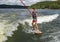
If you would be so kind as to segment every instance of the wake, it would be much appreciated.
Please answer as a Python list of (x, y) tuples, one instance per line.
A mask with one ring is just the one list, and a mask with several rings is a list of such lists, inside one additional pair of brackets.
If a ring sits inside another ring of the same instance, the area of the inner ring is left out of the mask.
[[(59, 16), (58, 14), (54, 14), (54, 15), (42, 16), (38, 17), (37, 19), (37, 23), (49, 22), (53, 21), (55, 19)], [(23, 23), (27, 22), (27, 24), (28, 22), (31, 27), (32, 19), (26, 19), (22, 21), (24, 22)]]
[[(17, 30), (18, 23), (19, 21), (15, 22), (7, 23), (11, 20), (1, 20), (4, 22), (0, 22), (0, 42), (4, 42), (4, 41), (8, 40), (7, 36), (12, 37), (12, 36), (14, 33), (12, 32)], [(49, 22), (53, 21), (55, 18), (56, 20), (59, 15), (57, 14), (53, 14), (55, 15), (43, 16), (38, 17), (38, 23)], [(22, 22), (20, 19), (20, 22), (20, 23), (25, 24), (25, 22), (29, 23), (29, 26), (31, 26), (32, 19), (24, 19)]]
[(3, 20), (3, 22), (0, 22), (0, 42), (4, 42), (9, 39), (6, 37), (9, 37), (7, 36), (12, 37), (12, 36), (14, 33), (12, 32), (17, 30), (17, 28), (18, 24), (16, 23), (15, 25), (13, 22), (9, 24), (7, 24), (8, 20)]

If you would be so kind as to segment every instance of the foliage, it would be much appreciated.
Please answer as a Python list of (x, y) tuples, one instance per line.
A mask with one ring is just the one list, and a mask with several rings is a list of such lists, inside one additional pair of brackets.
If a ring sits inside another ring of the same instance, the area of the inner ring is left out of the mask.
[(42, 9), (48, 8), (49, 9), (60, 9), (60, 1), (46, 1), (44, 2), (39, 2), (30, 6), (29, 8), (33, 8), (32, 7), (39, 9), (41, 8)]

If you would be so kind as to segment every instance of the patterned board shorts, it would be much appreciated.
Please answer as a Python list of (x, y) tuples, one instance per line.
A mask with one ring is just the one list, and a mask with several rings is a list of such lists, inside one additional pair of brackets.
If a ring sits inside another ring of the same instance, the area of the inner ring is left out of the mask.
[(37, 22), (37, 19), (33, 19), (32, 22)]

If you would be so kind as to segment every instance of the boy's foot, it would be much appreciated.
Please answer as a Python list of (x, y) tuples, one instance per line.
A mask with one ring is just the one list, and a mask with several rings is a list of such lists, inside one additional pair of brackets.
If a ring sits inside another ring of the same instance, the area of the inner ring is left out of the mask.
[(35, 30), (33, 27), (32, 30)]
[(34, 34), (42, 34), (42, 32), (38, 30), (34, 32), (36, 33)]
[(31, 26), (32, 30), (36, 30), (34, 29), (36, 28), (32, 27)]

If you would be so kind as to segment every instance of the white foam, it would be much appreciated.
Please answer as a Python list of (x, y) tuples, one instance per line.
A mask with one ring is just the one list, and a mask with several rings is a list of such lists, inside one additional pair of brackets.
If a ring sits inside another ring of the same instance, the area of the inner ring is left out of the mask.
[[(38, 17), (37, 20), (38, 18), (37, 23), (49, 22), (53, 21), (55, 19), (59, 16), (58, 14), (54, 14), (54, 15), (42, 16)], [(24, 22), (28, 22), (31, 27), (32, 19), (26, 19), (22, 21)]]
[(12, 37), (13, 33), (13, 31), (17, 30), (17, 28), (18, 24), (16, 23), (14, 24), (13, 22), (9, 24), (5, 24), (9, 21), (7, 20), (3, 20), (3, 22), (0, 22), (0, 42), (3, 42), (7, 40), (7, 36), (8, 36)]

